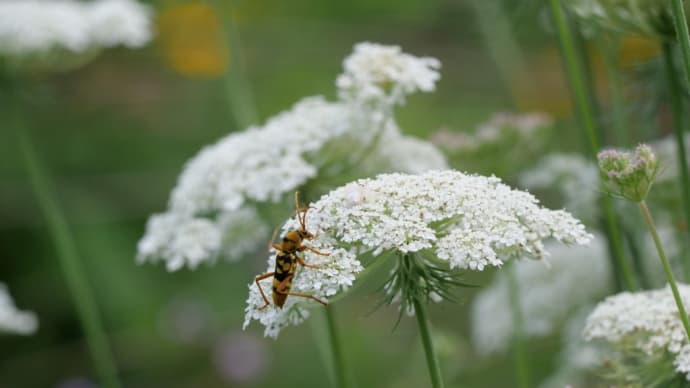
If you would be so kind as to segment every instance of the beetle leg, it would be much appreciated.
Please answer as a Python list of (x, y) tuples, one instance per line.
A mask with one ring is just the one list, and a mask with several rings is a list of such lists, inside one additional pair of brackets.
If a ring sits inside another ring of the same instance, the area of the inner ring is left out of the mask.
[(301, 251), (308, 250), (318, 255), (323, 256), (329, 256), (330, 254), (331, 253), (322, 252), (312, 247), (305, 245), (303, 245), (298, 249), (301, 253)]
[(275, 272), (270, 272), (258, 276), (255, 278), (255, 282), (265, 303), (265, 305), (261, 307), (258, 308), (258, 310), (262, 310), (266, 308), (270, 303), (263, 290), (259, 282), (261, 280), (274, 276)]
[(286, 285), (292, 280), (292, 275), (283, 280), (275, 292), (282, 295), (302, 297), (304, 298), (311, 299), (327, 307), (328, 303), (317, 298), (311, 294), (301, 293), (297, 293), (286, 291), (285, 290)]
[(304, 298), (311, 299), (323, 305), (323, 306), (327, 306), (328, 302), (321, 300), (317, 298), (313, 295), (312, 294), (300, 293), (287, 292), (283, 292), (283, 294), (291, 296), (303, 297)]
[(321, 268), (320, 266), (309, 264), (306, 263), (300, 256), (296, 255), (295, 255), (299, 264), (303, 266), (308, 268), (317, 269)]

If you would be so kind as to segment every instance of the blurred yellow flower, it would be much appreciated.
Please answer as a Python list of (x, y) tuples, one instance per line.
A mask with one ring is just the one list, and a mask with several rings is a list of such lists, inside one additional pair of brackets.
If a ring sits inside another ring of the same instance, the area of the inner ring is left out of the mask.
[(221, 24), (212, 7), (203, 2), (193, 1), (172, 5), (162, 11), (159, 18), (159, 41), (162, 47), (165, 59), (169, 66), (176, 71), (184, 75), (190, 76), (213, 77), (221, 75), (229, 65), (229, 52), (223, 38), (223, 30)]
[(660, 49), (659, 41), (656, 39), (645, 37), (638, 35), (627, 35), (622, 38), (619, 53), (619, 64), (624, 67), (648, 61), (660, 55)]
[(568, 89), (563, 77), (561, 60), (557, 49), (546, 49), (528, 58), (528, 71), (523, 74), (513, 74), (510, 89), (519, 111), (525, 112), (532, 111), (541, 111), (557, 117), (568, 116), (571, 112), (571, 104)]

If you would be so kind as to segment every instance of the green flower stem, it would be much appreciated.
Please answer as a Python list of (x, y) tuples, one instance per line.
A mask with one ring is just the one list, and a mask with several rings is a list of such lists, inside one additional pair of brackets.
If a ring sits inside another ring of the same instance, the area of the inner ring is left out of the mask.
[(227, 99), (238, 129), (243, 129), (258, 123), (258, 119), (252, 89), (247, 77), (242, 50), (243, 48), (238, 29), (235, 23), (232, 19), (233, 12), (233, 2), (216, 0), (217, 14), (219, 15), (223, 34), (221, 39), (230, 58), (230, 64), (223, 77), (223, 85)]
[[(680, 81), (678, 78), (674, 64), (672, 47), (670, 42), (663, 42), (663, 48), (665, 68), (671, 101), (674, 133), (677, 148), (679, 169), (679, 175), (681, 190), (681, 195), (686, 225), (690, 225), (690, 174), (688, 170), (688, 163), (685, 149), (684, 132), (687, 126), (687, 121), (684, 110), (683, 103), (683, 93)], [(685, 255), (682, 261), (684, 272), (684, 279), (690, 280), (690, 259)], [(687, 229), (688, 237), (690, 237), (690, 229)]]
[(508, 289), (511, 311), (514, 332), (513, 339), (513, 346), (515, 366), (517, 377), (517, 388), (530, 388), (529, 377), (530, 373), (528, 359), (525, 347), (524, 322), (524, 318), (519, 298), (520, 288), (516, 278), (516, 262), (512, 262), (506, 271), (508, 282)]
[(387, 106), (382, 108), (383, 114), (380, 123), (374, 128), (375, 133), (373, 137), (355, 157), (347, 161), (345, 168), (340, 171), (341, 173), (350, 169), (357, 168), (366, 158), (370, 156), (379, 145), (381, 139), (386, 129), (386, 125), (393, 119), (393, 107)]
[(332, 354), (333, 368), (335, 379), (335, 388), (348, 388), (353, 386), (349, 379), (350, 374), (349, 374), (347, 369), (341, 341), (337, 329), (334, 307), (332, 304), (324, 309), (327, 321), (328, 335)]
[(653, 239), (660, 259), (677, 305), (680, 317), (689, 339), (690, 337), (690, 322), (681, 298), (674, 276), (667, 258), (664, 251), (651, 214), (644, 200), (638, 203), (644, 217)]
[[(378, 256), (368, 263), (364, 263), (364, 268), (357, 276), (362, 279), (376, 276), (376, 273), (381, 272), (380, 270), (384, 268), (389, 264), (389, 260), (387, 260), (387, 255), (391, 253), (385, 253)], [(328, 299), (329, 305), (331, 305), (336, 302), (346, 297), (360, 288), (364, 282), (356, 282), (345, 292), (340, 292), (331, 298)]]
[(39, 161), (29, 136), (18, 126), (16, 130), (20, 150), (22, 154), (29, 179), (40, 208), (46, 219), (66, 281), (76, 305), (78, 315), (85, 332), (88, 346), (101, 382), (106, 388), (118, 388), (122, 386), (118, 379), (116, 365), (98, 311), (97, 306), (85, 275), (82, 269), (75, 244), (62, 210), (55, 199), (55, 195)]
[(601, 206), (604, 212), (603, 224), (607, 231), (606, 235), (615, 260), (618, 268), (622, 286), (627, 290), (636, 290), (638, 287), (638, 283), (633, 273), (630, 263), (624, 253), (624, 248), (619, 225), (616, 219), (615, 209), (611, 198), (604, 195), (601, 199)]
[(613, 38), (601, 37), (603, 38), (596, 39), (602, 56), (607, 78), (609, 82), (609, 90), (611, 98), (611, 106), (612, 118), (611, 123), (614, 130), (615, 140), (618, 145), (629, 146), (628, 128), (626, 122), (624, 109), (625, 103), (623, 96), (623, 91), (622, 80), (617, 67), (616, 58), (618, 51), (619, 42)]
[[(594, 108), (590, 99), (587, 85), (585, 81), (583, 70), (576, 51), (576, 46), (565, 16), (560, 0), (549, 0), (551, 12), (561, 47), (564, 64), (577, 113), (581, 123), (585, 130), (586, 139), (590, 147), (590, 153), (594, 157), (599, 149), (599, 136), (594, 119)], [(608, 232), (608, 239), (618, 266), (624, 287), (629, 290), (634, 290), (637, 286), (629, 261), (625, 256), (619, 227), (616, 221), (615, 212), (610, 197), (604, 196), (602, 200), (605, 227)]]
[(688, 27), (683, 2), (682, 0), (671, 0), (672, 7), (672, 11), (677, 38), (680, 43), (684, 68), (684, 72), (686, 80), (686, 86), (690, 89), (690, 35), (688, 31)]
[(473, 7), (478, 21), (478, 25), (483, 39), (504, 84), (510, 87), (513, 99), (516, 103), (519, 98), (516, 94), (516, 88), (512, 86), (515, 82), (521, 82), (516, 86), (524, 86), (521, 84), (529, 81), (529, 74), (519, 44), (516, 40), (510, 21), (503, 7), (503, 3), (498, 1), (472, 0), (468, 3)]
[(552, 17), (557, 29), (557, 33), (561, 47), (565, 67), (578, 116), (582, 122), (590, 148), (595, 155), (599, 149), (600, 141), (594, 119), (594, 109), (588, 97), (590, 93), (587, 90), (584, 73), (576, 49), (576, 45), (567, 22), (560, 0), (549, 0)]
[(424, 349), (431, 380), (433, 388), (440, 388), (444, 387), (439, 362), (433, 344), (431, 334), (430, 325), (428, 321), (428, 316), (425, 304), (416, 297), (413, 300), (415, 312), (419, 328), (421, 338)]
[(652, 288), (650, 279), (649, 278), (645, 263), (645, 259), (640, 251), (639, 242), (640, 242), (639, 235), (639, 231), (627, 229), (622, 232), (625, 238), (625, 242), (631, 255), (633, 266), (638, 276), (639, 286), (643, 289), (648, 289)]

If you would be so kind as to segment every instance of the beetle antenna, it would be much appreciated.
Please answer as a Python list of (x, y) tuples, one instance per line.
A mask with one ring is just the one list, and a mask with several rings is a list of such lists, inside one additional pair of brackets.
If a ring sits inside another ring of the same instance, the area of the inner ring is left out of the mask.
[(298, 200), (299, 193), (300, 192), (296, 191), (294, 196), (295, 208), (296, 216), (302, 230), (306, 230), (306, 212), (308, 208), (303, 209), (299, 207), (299, 198)]
[(302, 223), (301, 225), (303, 230), (306, 231), (306, 216), (309, 209), (309, 207), (305, 208), (302, 214)]
[(277, 236), (278, 228), (274, 228), (272, 236), (270, 241), (268, 245), (268, 251), (271, 252), (271, 249), (275, 247), (273, 247), (276, 236)]

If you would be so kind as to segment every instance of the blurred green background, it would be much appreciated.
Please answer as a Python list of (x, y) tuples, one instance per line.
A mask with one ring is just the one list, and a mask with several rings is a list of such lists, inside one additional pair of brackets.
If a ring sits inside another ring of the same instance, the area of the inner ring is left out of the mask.
[[(327, 352), (320, 347), (319, 311), (313, 311), (314, 321), (285, 330), (277, 341), (263, 338), (259, 324), (241, 331), (248, 285), (265, 264), (261, 254), (243, 261), (169, 273), (160, 265), (136, 265), (134, 256), (148, 216), (163, 209), (182, 167), (200, 148), (241, 127), (229, 108), (222, 72), (235, 70), (241, 57), (259, 119), (258, 124), (305, 96), (321, 94), (334, 98), (334, 80), (355, 42), (366, 41), (400, 45), (406, 52), (440, 58), (442, 78), (435, 93), (412, 96), (396, 115), (404, 132), (426, 138), (441, 126), (468, 131), (497, 111), (540, 109), (562, 120), (553, 148), (576, 148), (580, 139), (569, 118), (569, 100), (562, 76), (558, 49), (538, 9), (511, 9), (516, 19), (514, 35), (522, 44), (533, 79), (504, 80), (484, 43), (471, 2), (360, 0), (346, 2), (257, 0), (235, 2), (230, 16), (241, 36), (241, 45), (230, 47), (227, 59), (214, 45), (213, 15), (180, 1), (150, 3), (155, 7), (158, 29), (154, 42), (142, 50), (110, 49), (80, 69), (48, 76), (34, 76), (21, 109), (39, 155), (52, 180), (72, 230), (82, 262), (105, 324), (126, 387), (330, 387)], [(6, 282), (19, 308), (37, 312), (41, 327), (34, 336), (0, 336), (0, 387), (95, 387), (95, 371), (45, 221), (29, 185), (14, 138), (4, 131), (0, 145), (0, 281)], [(375, 309), (381, 298), (376, 280), (362, 285), (337, 305), (347, 361), (358, 387), (421, 387), (429, 385), (424, 358), (413, 320), (406, 317), (395, 327), (398, 312), (394, 307)], [(461, 304), (444, 303), (430, 307), (446, 380), (451, 387), (510, 387), (515, 376), (509, 354), (484, 360), (473, 354), (468, 337), (468, 304), (474, 291), (460, 291)], [(560, 339), (552, 338), (529, 342), (534, 382), (550, 373)], [(469, 279), (482, 285), (491, 274)]]

